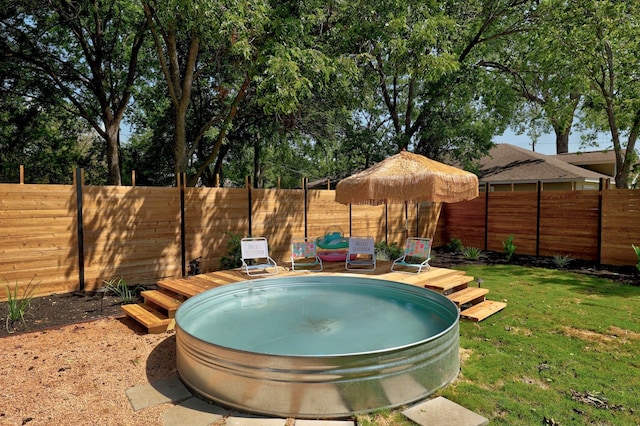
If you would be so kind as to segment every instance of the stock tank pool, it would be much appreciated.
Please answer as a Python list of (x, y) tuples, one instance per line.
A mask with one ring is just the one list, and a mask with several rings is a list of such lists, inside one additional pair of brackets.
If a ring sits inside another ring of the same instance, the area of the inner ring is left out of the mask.
[(441, 294), (406, 284), (357, 276), (306, 276), (267, 278), (228, 285), (204, 292), (185, 301), (176, 312), (176, 357), (178, 373), (185, 384), (203, 397), (236, 409), (270, 416), (305, 418), (337, 418), (384, 408), (391, 408), (422, 399), (455, 379), (459, 370), (459, 314), (456, 305)]

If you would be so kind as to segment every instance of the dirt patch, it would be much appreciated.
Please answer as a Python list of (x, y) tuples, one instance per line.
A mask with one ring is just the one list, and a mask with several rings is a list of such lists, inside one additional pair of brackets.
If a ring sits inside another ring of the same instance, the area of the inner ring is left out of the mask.
[(566, 336), (577, 338), (584, 341), (606, 344), (613, 343), (611, 342), (627, 343), (629, 339), (639, 339), (640, 334), (635, 332), (611, 326), (603, 333), (595, 332), (590, 330), (580, 329), (565, 326), (561, 329)]

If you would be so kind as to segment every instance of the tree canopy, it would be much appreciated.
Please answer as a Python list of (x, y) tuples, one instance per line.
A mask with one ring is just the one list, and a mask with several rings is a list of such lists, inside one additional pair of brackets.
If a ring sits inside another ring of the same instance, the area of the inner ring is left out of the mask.
[[(9, 179), (19, 163), (38, 170), (34, 180), (61, 183), (72, 166), (86, 166), (94, 183), (122, 184), (122, 171), (136, 169), (139, 184), (173, 185), (178, 173), (186, 173), (189, 185), (242, 185), (249, 174), (255, 186), (299, 186), (302, 178), (338, 180), (405, 148), (438, 160), (455, 161), (473, 171), (474, 162), (492, 147), (492, 138), (510, 126), (535, 135), (541, 129), (555, 131), (557, 152), (566, 152), (575, 119), (592, 132), (608, 132), (618, 161), (617, 185), (625, 187), (637, 158), (635, 145), (640, 127), (640, 89), (637, 83), (640, 7), (633, 1), (559, 0), (390, 0), (358, 1), (194, 0), (91, 1), (1, 0), (0, 25), (0, 107), (0, 150), (3, 154), (2, 179)], [(119, 137), (123, 125), (131, 136), (125, 141)]]

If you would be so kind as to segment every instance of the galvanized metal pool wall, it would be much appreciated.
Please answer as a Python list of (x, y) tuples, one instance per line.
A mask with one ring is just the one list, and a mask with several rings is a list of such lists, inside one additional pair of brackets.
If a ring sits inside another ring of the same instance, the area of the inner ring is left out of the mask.
[[(398, 406), (424, 398), (456, 378), (459, 370), (459, 327), (457, 307), (444, 296), (421, 288), (389, 281), (359, 277), (305, 277), (267, 279), (235, 284), (208, 291), (186, 301), (176, 314), (177, 366), (181, 378), (192, 390), (218, 403), (241, 410), (274, 416), (304, 418), (333, 418)], [(240, 319), (244, 314), (251, 319), (247, 322)]]

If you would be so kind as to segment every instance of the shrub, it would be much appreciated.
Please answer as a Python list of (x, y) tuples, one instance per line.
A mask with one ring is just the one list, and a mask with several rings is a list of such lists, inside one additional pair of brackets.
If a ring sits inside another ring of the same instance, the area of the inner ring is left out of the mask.
[(381, 260), (392, 261), (402, 256), (404, 252), (404, 248), (399, 247), (397, 242), (393, 242), (393, 243), (389, 245), (385, 241), (381, 241), (375, 244), (376, 259)]
[(553, 258), (553, 262), (557, 268), (562, 268), (566, 267), (571, 260), (569, 255), (554, 255)]
[(230, 237), (227, 243), (227, 254), (222, 256), (220, 262), (220, 269), (223, 270), (234, 269), (240, 267), (242, 263), (241, 243), (242, 237), (239, 235), (228, 232), (224, 233)]
[(449, 243), (447, 244), (446, 249), (449, 252), (454, 253), (458, 253), (462, 252), (463, 248), (464, 248), (462, 243), (460, 239), (456, 238), (451, 238)]
[(636, 268), (639, 272), (640, 270), (640, 246), (638, 246), (632, 245), (632, 247), (635, 252), (637, 257), (637, 261)]
[(502, 242), (503, 248), (507, 258), (507, 260), (511, 260), (516, 251), (517, 247), (514, 243), (514, 239), (513, 234), (510, 234), (510, 236)]
[(114, 278), (105, 282), (107, 291), (117, 296), (122, 300), (122, 304), (132, 304), (138, 302), (138, 295), (142, 287), (141, 285), (129, 286), (123, 278)]
[(464, 247), (462, 251), (464, 258), (468, 260), (476, 260), (479, 258), (482, 251), (478, 248), (474, 247)]
[(20, 299), (18, 295), (18, 283), (15, 284), (12, 291), (8, 285), (6, 286), (8, 298), (7, 301), (7, 311), (6, 328), (8, 333), (11, 333), (10, 329), (10, 325), (20, 319), (26, 327), (26, 322), (24, 318), (24, 315), (33, 298), (33, 294), (38, 283), (34, 284), (32, 279), (24, 289)]

